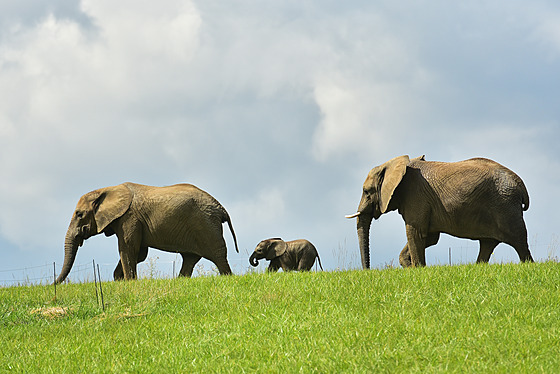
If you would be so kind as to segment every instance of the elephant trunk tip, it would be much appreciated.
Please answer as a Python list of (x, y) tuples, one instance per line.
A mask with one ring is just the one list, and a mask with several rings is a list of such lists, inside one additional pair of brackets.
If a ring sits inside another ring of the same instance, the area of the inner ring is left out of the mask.
[(257, 267), (259, 263), (257, 259), (256, 258), (255, 254), (254, 253), (250, 256), (249, 261), (250, 263), (253, 267)]

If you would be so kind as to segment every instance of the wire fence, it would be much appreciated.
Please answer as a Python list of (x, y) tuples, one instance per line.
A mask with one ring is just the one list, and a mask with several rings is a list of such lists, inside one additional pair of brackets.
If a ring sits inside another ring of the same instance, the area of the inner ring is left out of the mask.
[[(54, 263), (9, 269), (0, 269), (0, 287), (43, 285), (52, 284), (60, 272), (62, 265)], [(137, 269), (139, 278), (175, 278), (178, 274), (183, 260), (179, 257), (175, 260), (161, 260), (156, 256), (148, 257), (146, 261), (139, 263)], [(472, 262), (478, 253), (478, 244), (473, 242), (466, 245), (450, 246), (444, 251), (440, 249), (439, 254), (431, 261), (437, 265), (454, 265)], [(332, 260), (337, 264), (332, 270), (346, 270), (362, 268), (358, 258), (360, 253), (354, 251), (348, 251), (345, 241), (332, 251)], [(66, 281), (76, 283), (94, 282), (96, 278), (93, 262), (74, 264)], [(546, 244), (538, 242), (538, 238), (535, 236), (530, 239), (530, 248), (546, 247), (547, 255), (540, 260), (560, 261), (560, 240), (559, 236), (553, 236), (550, 242)], [(242, 274), (261, 271), (266, 267), (256, 269), (249, 266), (247, 261), (230, 259), (230, 265), (235, 274)], [(99, 268), (98, 280), (105, 281), (113, 280), (113, 272), (117, 263), (98, 263), (92, 259)], [(193, 272), (193, 276), (206, 276), (219, 274), (216, 268), (212, 263), (198, 262)], [(509, 262), (508, 259), (494, 253), (490, 262), (498, 263)], [(398, 266), (398, 260), (379, 267), (381, 268)], [(508, 253), (508, 257), (514, 258), (516, 253)]]
[[(52, 284), (60, 272), (62, 264), (53, 263), (48, 264), (19, 268), (0, 270), (0, 287)], [(159, 278), (174, 277), (178, 272), (177, 261), (158, 261), (155, 259), (147, 262), (138, 264), (138, 269), (139, 277), (144, 278)], [(89, 263), (75, 264), (67, 278), (69, 282), (77, 283), (84, 282), (93, 282), (95, 278), (93, 263)], [(98, 263), (100, 279), (104, 281), (113, 279), (113, 271), (115, 267), (115, 263)]]
[[(8, 269), (0, 269), (0, 287), (43, 285), (53, 284), (61, 271), (62, 265), (53, 262), (42, 265)], [(92, 262), (78, 264), (74, 264), (65, 282), (78, 283), (94, 282), (98, 270), (94, 267), (93, 262), (99, 269), (98, 280), (105, 281), (109, 281), (113, 280), (113, 272), (117, 263), (99, 263), (92, 258)], [(160, 260), (158, 256), (148, 257), (147, 260), (137, 265), (138, 278), (173, 278), (179, 275), (182, 263), (182, 259), (172, 260)], [(218, 270), (213, 264), (206, 261), (201, 261), (195, 266), (192, 276), (206, 276), (219, 274)], [(246, 260), (242, 261), (229, 260), (230, 264), (234, 273), (241, 274), (253, 271)]]

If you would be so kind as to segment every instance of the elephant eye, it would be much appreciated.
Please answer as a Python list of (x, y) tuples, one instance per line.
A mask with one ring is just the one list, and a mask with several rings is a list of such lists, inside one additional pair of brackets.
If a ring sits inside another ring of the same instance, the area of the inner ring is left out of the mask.
[(79, 211), (77, 211), (75, 215), (78, 219), (83, 217), (83, 212)]

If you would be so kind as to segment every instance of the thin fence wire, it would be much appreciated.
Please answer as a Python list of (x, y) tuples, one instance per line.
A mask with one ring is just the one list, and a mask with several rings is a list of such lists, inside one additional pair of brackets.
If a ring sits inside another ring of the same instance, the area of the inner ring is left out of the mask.
[[(0, 287), (8, 287), (13, 286), (50, 284), (54, 282), (53, 263), (10, 269), (0, 269)], [(178, 275), (182, 259), (161, 261), (156, 255), (137, 265), (139, 278), (174, 278)], [(452, 246), (441, 252), (441, 258), (435, 258), (438, 265), (448, 264), (456, 265), (471, 262), (470, 258), (477, 255), (473, 254), (478, 251), (478, 245), (474, 243), (470, 245)], [(335, 270), (347, 270), (351, 268), (361, 268), (357, 263), (358, 253), (346, 251), (346, 243), (338, 246), (338, 251), (333, 250), (333, 255), (338, 264)], [(70, 282), (78, 283), (83, 282), (94, 282), (94, 277), (91, 262), (79, 264), (74, 264), (68, 278)], [(547, 247), (547, 257), (541, 260), (559, 260), (560, 248), (560, 240), (558, 236), (553, 236), (551, 241), (547, 244), (537, 242), (539, 238), (535, 236), (530, 239), (530, 248)], [(207, 264), (200, 263), (194, 268), (193, 276), (209, 276), (219, 274), (213, 263), (209, 269)], [(113, 273), (116, 263), (96, 263), (100, 268), (101, 281), (113, 280)], [(245, 260), (232, 260), (230, 262), (235, 273), (250, 273), (258, 270), (251, 268)], [(56, 272), (61, 271), (57, 265)]]

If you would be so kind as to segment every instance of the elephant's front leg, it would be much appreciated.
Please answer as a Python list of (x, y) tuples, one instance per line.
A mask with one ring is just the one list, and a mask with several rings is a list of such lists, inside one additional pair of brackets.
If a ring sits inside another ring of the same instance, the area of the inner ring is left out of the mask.
[[(122, 264), (123, 263), (119, 260), (113, 274), (115, 282), (116, 281), (125, 279), (124, 278), (124, 274)], [(149, 247), (145, 246), (140, 249), (140, 250), (138, 254), (137, 264), (143, 262), (147, 257), (148, 252), (148, 248)]]
[[(408, 242), (404, 247), (399, 256), (399, 261), (400, 265), (404, 268), (412, 266), (411, 256), (409, 250)], [(438, 232), (429, 233), (425, 241), (424, 247), (425, 249), (429, 247), (435, 245), (439, 241), (440, 233)]]
[(415, 267), (424, 266), (426, 265), (425, 257), (425, 253), (426, 239), (418, 229), (411, 225), (407, 224), (406, 227), (406, 233), (408, 242), (407, 245), (409, 250), (411, 265)]
[(280, 269), (281, 265), (281, 264), (278, 258), (276, 258), (271, 260), (267, 269), (267, 271), (272, 272), (276, 272)]
[(404, 268), (412, 266), (411, 258), (408, 246), (408, 243), (406, 243), (399, 256), (399, 261), (400, 265)]
[(139, 222), (134, 222), (128, 221), (119, 231), (117, 234), (118, 238), (118, 242), (119, 252), (125, 280), (136, 279), (137, 277), (137, 263), (140, 253), (142, 241), (142, 237), (141, 226)]

